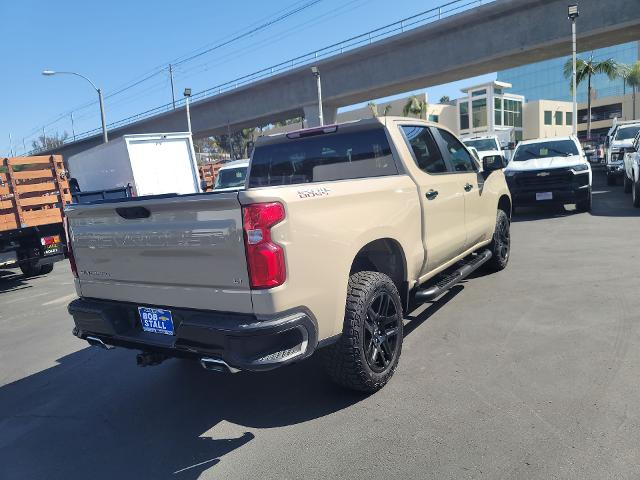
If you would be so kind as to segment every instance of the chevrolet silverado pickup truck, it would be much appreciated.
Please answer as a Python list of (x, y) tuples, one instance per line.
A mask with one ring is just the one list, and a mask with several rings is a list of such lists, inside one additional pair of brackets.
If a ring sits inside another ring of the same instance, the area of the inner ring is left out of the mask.
[(251, 159), (245, 189), (228, 192), (154, 196), (70, 206), (67, 211), (69, 250), (78, 298), (67, 307), (75, 322), (74, 335), (102, 348), (125, 347), (142, 351), (137, 358), (140, 365), (157, 364), (169, 357), (194, 358), (206, 369), (225, 372), (267, 370), (309, 357), (318, 351), (331, 378), (345, 387), (370, 393), (384, 386), (397, 368), (403, 341), (403, 314), (409, 305), (434, 300), (480, 266), (493, 271), (504, 269), (509, 259), (511, 199), (502, 171), (501, 157), (485, 157), (481, 166), (457, 137), (439, 125), (415, 119), (387, 117), (326, 126), (259, 138)]
[(504, 171), (513, 200), (513, 207), (547, 204), (575, 204), (578, 211), (585, 212), (591, 210), (592, 201), (592, 172), (591, 168), (576, 137), (567, 137), (543, 138), (520, 142), (515, 151), (512, 160)]

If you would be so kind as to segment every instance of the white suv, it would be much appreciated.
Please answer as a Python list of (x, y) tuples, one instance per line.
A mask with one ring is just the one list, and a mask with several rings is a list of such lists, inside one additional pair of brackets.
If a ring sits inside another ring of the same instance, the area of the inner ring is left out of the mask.
[(520, 142), (517, 147), (509, 164), (504, 171), (511, 194), (514, 207), (525, 205), (537, 205), (546, 203), (567, 204), (575, 204), (578, 211), (591, 211), (592, 171), (580, 144), (574, 136), (567, 137), (543, 138)]

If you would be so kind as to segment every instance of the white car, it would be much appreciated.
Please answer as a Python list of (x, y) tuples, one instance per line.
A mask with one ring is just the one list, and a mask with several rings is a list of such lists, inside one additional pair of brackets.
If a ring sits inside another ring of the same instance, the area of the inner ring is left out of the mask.
[(230, 162), (221, 167), (218, 171), (214, 185), (213, 191), (217, 192), (226, 191), (233, 191), (243, 189), (245, 186), (246, 177), (249, 164), (249, 159), (243, 159)]
[(632, 193), (633, 205), (636, 207), (640, 207), (640, 130), (634, 138), (631, 146), (625, 148), (624, 161), (624, 189), (625, 193)]
[(511, 193), (514, 207), (525, 205), (536, 205), (548, 203), (565, 204), (575, 204), (578, 211), (591, 211), (592, 172), (591, 167), (577, 139), (573, 136), (567, 137), (544, 138), (520, 142), (515, 151), (512, 159), (504, 171)]
[(485, 157), (499, 155), (505, 158), (504, 152), (500, 146), (497, 136), (493, 135), (494, 136), (476, 136), (463, 139), (463, 143), (468, 147), (474, 147), (478, 153), (480, 161)]

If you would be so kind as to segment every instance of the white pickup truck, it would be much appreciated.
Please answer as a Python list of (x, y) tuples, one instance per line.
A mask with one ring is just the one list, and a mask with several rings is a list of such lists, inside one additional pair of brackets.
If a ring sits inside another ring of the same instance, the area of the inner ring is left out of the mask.
[(331, 377), (343, 386), (363, 391), (376, 391), (388, 381), (397, 367), (403, 341), (403, 313), (411, 301), (432, 301), (482, 265), (494, 271), (504, 269), (509, 259), (511, 201), (499, 157), (485, 157), (481, 166), (459, 139), (443, 127), (417, 119), (384, 117), (260, 138), (251, 159), (245, 190), (226, 192), (139, 198), (70, 207), (67, 211), (70, 258), (79, 298), (68, 305), (75, 322), (74, 335), (102, 347), (120, 346), (141, 350), (137, 361), (142, 365), (158, 364), (168, 357), (196, 358), (205, 368), (219, 371), (266, 370), (305, 358), (319, 350)]

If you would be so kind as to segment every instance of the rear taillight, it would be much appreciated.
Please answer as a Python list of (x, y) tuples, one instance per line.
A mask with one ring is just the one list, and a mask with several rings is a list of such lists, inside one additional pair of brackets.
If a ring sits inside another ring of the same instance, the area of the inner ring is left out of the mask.
[(67, 250), (67, 255), (70, 265), (73, 274), (75, 278), (78, 278), (78, 273), (74, 255), (73, 256), (73, 252), (70, 232), (68, 219), (65, 215), (63, 224), (64, 226), (66, 240)]
[(251, 288), (256, 289), (272, 288), (283, 284), (286, 278), (284, 252), (281, 246), (273, 242), (271, 238), (271, 227), (285, 219), (285, 211), (283, 205), (279, 203), (258, 203), (248, 205), (243, 207), (243, 220), (244, 236), (250, 283)]
[(60, 243), (60, 237), (59, 235), (56, 235), (52, 236), (43, 237), (40, 239), (42, 247), (43, 246), (47, 246), (54, 245)]

